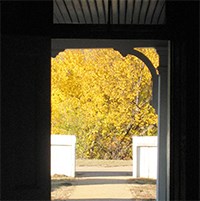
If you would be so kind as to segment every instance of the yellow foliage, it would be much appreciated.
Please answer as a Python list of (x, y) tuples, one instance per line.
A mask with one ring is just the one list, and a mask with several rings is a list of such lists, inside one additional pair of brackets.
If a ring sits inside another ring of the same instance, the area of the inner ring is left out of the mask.
[(159, 57), (158, 53), (157, 53), (155, 48), (133, 48), (136, 50), (142, 53), (147, 57), (149, 58), (149, 59), (152, 63), (155, 68), (158, 68), (159, 66)]
[[(155, 135), (157, 131), (157, 116), (154, 110), (150, 104), (152, 92), (152, 77), (147, 67), (139, 59), (132, 55), (128, 55), (124, 57), (118, 52), (111, 48), (109, 49), (84, 49), (66, 50), (59, 53), (56, 57), (51, 59), (51, 71), (52, 75), (51, 82), (51, 105), (52, 117), (51, 126), (52, 134), (58, 133), (63, 134), (76, 134), (78, 142), (77, 147), (78, 157), (92, 158), (119, 159), (126, 159), (131, 158), (131, 137), (134, 135)], [(148, 55), (153, 56), (155, 55), (147, 51)], [(155, 58), (154, 65), (157, 62)]]

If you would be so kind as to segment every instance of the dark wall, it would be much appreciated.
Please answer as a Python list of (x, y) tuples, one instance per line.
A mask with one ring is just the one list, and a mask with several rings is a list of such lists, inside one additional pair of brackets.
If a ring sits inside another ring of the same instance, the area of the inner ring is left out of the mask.
[(1, 196), (0, 200), (49, 200), (50, 198), (50, 112), (50, 67), (51, 45), (51, 37), (47, 35), (47, 29), (51, 21), (51, 4), (47, 1), (42, 3), (38, 1), (33, 3), (22, 1), (20, 2), (16, 1), (12, 2), (4, 1), (1, 3), (2, 19), (1, 23), (2, 27), (1, 34), (1, 50), (2, 48), (1, 61), (1, 159)]
[(170, 117), (171, 121), (170, 142), (170, 200), (200, 200), (198, 192), (199, 186), (199, 79), (199, 1), (169, 1), (167, 5), (167, 21), (166, 25), (156, 26), (107, 26), (87, 25), (83, 26), (75, 25), (52, 25), (52, 1), (37, 1), (33, 2), (21, 1), (1, 1), (1, 47), (2, 51), (1, 58), (1, 126), (1, 200), (46, 200), (50, 199), (50, 160), (49, 155), (50, 139), (50, 74), (51, 38), (85, 38), (132, 39), (162, 39), (171, 41), (171, 112)]
[[(170, 144), (171, 148), (170, 161), (171, 162), (170, 169), (170, 180), (171, 178), (170, 187), (171, 199), (176, 200), (199, 200), (199, 124), (199, 2), (195, 1), (186, 1), (184, 2), (170, 2), (168, 16), (168, 26), (170, 31), (171, 47), (171, 134), (170, 132), (171, 137)], [(188, 14), (189, 10), (191, 14)]]

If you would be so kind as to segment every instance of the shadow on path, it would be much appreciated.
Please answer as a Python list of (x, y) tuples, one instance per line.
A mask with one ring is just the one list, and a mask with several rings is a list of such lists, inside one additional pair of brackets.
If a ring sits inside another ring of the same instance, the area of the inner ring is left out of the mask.
[[(85, 169), (81, 167), (82, 168), (76, 171), (76, 178), (70, 178), (64, 177), (63, 179), (59, 178), (52, 180), (52, 187), (51, 191), (56, 193), (58, 189), (62, 196), (61, 199), (52, 199), (55, 201), (155, 201), (154, 197), (154, 188), (156, 185), (156, 180), (150, 179), (140, 178), (138, 179), (132, 178), (132, 173), (129, 169), (121, 167), (117, 169), (113, 170), (105, 168), (96, 168), (96, 170), (90, 167)], [(65, 196), (65, 193), (70, 192), (72, 187), (75, 187), (75, 189), (69, 197)]]
[(111, 177), (130, 176), (128, 177), (132, 176), (132, 172), (128, 171), (77, 171), (76, 174), (77, 177)]
[[(77, 178), (81, 178), (79, 179), (72, 179), (68, 180), (67, 178), (63, 180), (52, 181), (53, 184), (51, 190), (52, 192), (59, 188), (63, 186), (73, 186), (94, 185), (100, 185), (119, 184), (117, 185), (126, 183), (129, 184), (137, 184), (141, 185), (150, 184), (156, 184), (156, 180), (150, 179), (145, 179), (143, 178), (139, 179), (135, 179), (131, 178), (132, 172), (116, 172), (112, 171), (108, 172), (104, 171), (87, 171), (89, 172), (82, 171), (78, 171), (76, 175)], [(120, 177), (124, 177), (125, 178), (120, 178)]]
[(117, 185), (127, 183), (129, 183), (128, 180), (124, 179), (115, 178), (117, 179), (104, 178), (100, 179), (101, 178), (93, 178), (95, 179), (89, 178), (80, 178), (82, 179), (67, 180), (62, 180), (52, 181), (52, 185), (51, 192), (52, 192), (64, 186), (75, 186), (98, 185), (110, 185), (108, 184)]

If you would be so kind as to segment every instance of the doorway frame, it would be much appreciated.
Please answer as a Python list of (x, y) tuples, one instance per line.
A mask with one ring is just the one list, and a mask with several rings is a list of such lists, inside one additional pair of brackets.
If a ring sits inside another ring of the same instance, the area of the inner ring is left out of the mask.
[[(156, 49), (159, 55), (160, 62), (158, 80), (154, 78), (156, 85), (153, 89), (153, 93), (156, 98), (153, 104), (155, 107), (157, 104), (157, 108), (155, 108), (158, 112), (158, 142), (157, 181), (157, 191), (156, 200), (166, 200), (166, 201), (170, 199), (170, 189), (169, 185), (170, 181), (170, 143), (170, 80), (170, 42), (167, 40), (152, 40), (126, 39), (128, 40), (122, 39), (118, 40), (114, 39), (74, 39), (56, 38), (51, 40), (51, 48), (52, 56), (55, 57), (58, 53), (67, 49), (79, 49), (86, 48), (90, 49), (99, 48), (112, 48), (118, 51), (124, 55), (128, 53), (131, 54), (131, 49), (138, 47), (144, 48), (151, 47)], [(154, 92), (157, 87), (158, 92), (156, 93)], [(143, 61), (140, 57), (139, 59)]]

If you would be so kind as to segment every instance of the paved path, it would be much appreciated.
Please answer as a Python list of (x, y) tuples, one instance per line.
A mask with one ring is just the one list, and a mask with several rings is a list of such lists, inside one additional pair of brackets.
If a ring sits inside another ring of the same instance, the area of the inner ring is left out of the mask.
[(78, 179), (75, 182), (75, 187), (71, 195), (68, 200), (71, 201), (133, 201), (133, 197), (129, 188), (128, 179), (132, 178), (131, 177), (132, 172), (132, 168), (131, 166), (127, 166), (125, 167), (77, 167), (77, 175), (76, 175)]

